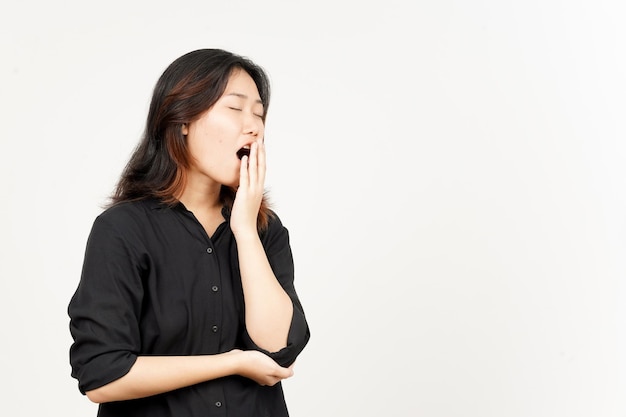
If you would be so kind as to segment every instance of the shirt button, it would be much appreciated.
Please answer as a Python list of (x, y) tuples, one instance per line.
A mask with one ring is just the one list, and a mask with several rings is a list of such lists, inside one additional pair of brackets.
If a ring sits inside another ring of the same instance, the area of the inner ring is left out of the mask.
[(217, 292), (219, 290), (218, 286), (214, 285), (215, 286), (211, 286), (213, 287), (211, 288), (213, 292)]
[(222, 404), (220, 401), (216, 401), (218, 402), (215, 402), (215, 406), (219, 408), (220, 406), (221, 408)]
[(214, 333), (218, 331), (218, 327), (219, 326), (215, 325), (213, 327), (212, 325), (212, 330)]
[(206, 249), (207, 253), (211, 254), (213, 251), (214, 250), (210, 247)]

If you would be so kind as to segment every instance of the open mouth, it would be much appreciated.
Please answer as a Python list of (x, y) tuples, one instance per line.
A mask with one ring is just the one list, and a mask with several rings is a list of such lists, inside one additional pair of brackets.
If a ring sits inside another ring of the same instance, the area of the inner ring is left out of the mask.
[(244, 157), (242, 156), (248, 156), (248, 158), (250, 154), (250, 150), (249, 146), (244, 146), (237, 151), (237, 156), (240, 160)]

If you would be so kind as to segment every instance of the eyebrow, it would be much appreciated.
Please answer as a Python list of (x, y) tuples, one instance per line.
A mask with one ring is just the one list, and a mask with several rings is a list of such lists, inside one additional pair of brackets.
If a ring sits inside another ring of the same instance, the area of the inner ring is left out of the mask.
[[(241, 98), (246, 99), (250, 98), (246, 95), (241, 93), (230, 93), (226, 95), (229, 96), (235, 96)], [(254, 101), (257, 103), (262, 104), (264, 104), (263, 103), (261, 99), (258, 99)]]

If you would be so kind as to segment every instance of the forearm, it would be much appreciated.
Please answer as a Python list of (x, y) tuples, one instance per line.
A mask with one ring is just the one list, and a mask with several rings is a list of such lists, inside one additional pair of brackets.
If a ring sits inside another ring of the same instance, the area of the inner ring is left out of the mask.
[(221, 354), (213, 355), (187, 356), (139, 356), (128, 373), (115, 381), (86, 393), (90, 400), (97, 403), (135, 399), (146, 397), (170, 391), (202, 382), (238, 373), (238, 356), (236, 351)]
[(245, 238), (239, 237), (237, 241), (241, 276), (245, 305), (245, 318), (247, 331), (254, 342), (260, 347), (270, 352), (275, 352), (285, 347), (293, 313), (293, 303), (278, 281), (272, 270), (258, 235), (255, 235)]

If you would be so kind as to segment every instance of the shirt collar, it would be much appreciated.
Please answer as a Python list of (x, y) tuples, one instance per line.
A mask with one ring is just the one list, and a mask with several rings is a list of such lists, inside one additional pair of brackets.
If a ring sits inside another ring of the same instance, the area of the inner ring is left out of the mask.
[[(151, 197), (146, 200), (146, 203), (151, 210), (175, 209), (187, 211), (183, 204), (179, 201), (171, 204), (166, 203), (160, 199), (155, 197)], [(224, 206), (221, 211), (222, 215), (226, 221), (229, 221), (231, 212), (230, 208)]]

